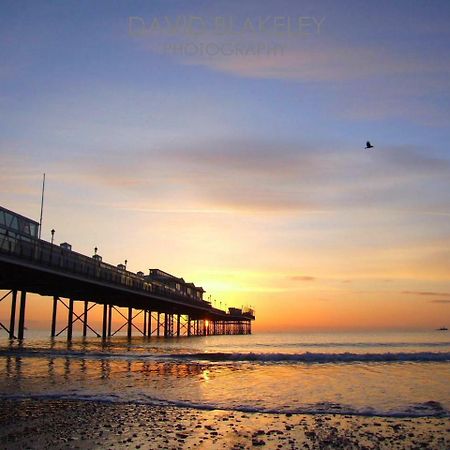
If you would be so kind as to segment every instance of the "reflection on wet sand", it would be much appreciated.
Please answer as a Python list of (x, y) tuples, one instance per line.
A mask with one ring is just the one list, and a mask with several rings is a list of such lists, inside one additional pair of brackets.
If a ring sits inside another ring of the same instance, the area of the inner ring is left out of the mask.
[[(144, 377), (157, 376), (183, 378), (201, 375), (206, 381), (208, 372), (203, 364), (194, 363), (164, 362), (151, 360), (147, 361), (129, 361), (104, 358), (100, 359), (64, 357), (53, 356), (44, 358), (47, 363), (43, 364), (43, 358), (29, 358), (18, 356), (6, 356), (1, 359), (6, 377), (19, 383), (29, 377), (47, 377), (53, 384), (59, 376), (68, 381), (70, 378), (86, 380), (97, 377), (106, 380), (116, 373), (125, 374), (138, 373)], [(46, 374), (41, 368), (46, 367)]]

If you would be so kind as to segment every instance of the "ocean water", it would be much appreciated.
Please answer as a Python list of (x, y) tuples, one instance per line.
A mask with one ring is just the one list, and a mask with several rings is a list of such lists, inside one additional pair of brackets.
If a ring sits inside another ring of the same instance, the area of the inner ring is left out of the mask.
[(433, 416), (450, 417), (450, 332), (431, 331), (426, 332), (253, 334), (249, 336), (219, 336), (180, 338), (133, 338), (115, 337), (108, 341), (95, 338), (76, 338), (70, 343), (62, 339), (53, 341), (39, 333), (29, 333), (23, 344), (5, 339), (0, 340), (0, 398), (53, 398), (142, 403), (152, 405), (175, 405), (206, 409), (229, 409), (249, 411), (320, 414), (325, 413), (411, 417)]

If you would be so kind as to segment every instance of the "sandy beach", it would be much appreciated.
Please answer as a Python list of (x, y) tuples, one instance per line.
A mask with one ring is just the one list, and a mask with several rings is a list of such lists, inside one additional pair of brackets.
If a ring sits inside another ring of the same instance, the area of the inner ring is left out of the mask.
[(0, 446), (5, 449), (86, 448), (154, 448), (183, 449), (187, 448), (214, 449), (224, 448), (239, 449), (260, 447), (270, 449), (324, 449), (328, 448), (359, 449), (443, 449), (450, 447), (450, 421), (446, 418), (389, 418), (335, 415), (312, 415), (245, 413), (233, 411), (205, 411), (174, 407), (159, 407), (144, 405), (52, 400), (2, 400), (0, 411)]

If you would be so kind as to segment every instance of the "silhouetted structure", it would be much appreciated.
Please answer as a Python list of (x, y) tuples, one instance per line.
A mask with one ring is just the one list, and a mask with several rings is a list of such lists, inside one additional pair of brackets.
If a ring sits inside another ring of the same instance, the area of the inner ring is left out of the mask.
[[(115, 266), (105, 263), (97, 252), (91, 257), (74, 252), (71, 245), (66, 242), (58, 246), (38, 238), (39, 223), (0, 206), (0, 289), (8, 290), (0, 302), (11, 296), (11, 310), (9, 327), (0, 322), (0, 327), (7, 331), (11, 338), (15, 338), (17, 296), (20, 290), (20, 300), (17, 338), (24, 338), (26, 298), (27, 292), (53, 297), (51, 332), (52, 338), (66, 331), (68, 340), (72, 338), (73, 324), (79, 321), (83, 324), (83, 337), (90, 330), (96, 335), (105, 338), (116, 334), (126, 327), (130, 338), (134, 329), (144, 336), (181, 336), (229, 334), (250, 334), (254, 311), (229, 308), (228, 312), (213, 307), (203, 299), (204, 289), (158, 269), (151, 269), (147, 277), (143, 272), (133, 273), (127, 270), (125, 263)], [(97, 305), (102, 305), (103, 309), (101, 335), (88, 324), (88, 312)], [(60, 331), (56, 330), (57, 305), (63, 305), (67, 310), (67, 326)], [(113, 312), (124, 318), (124, 324), (116, 330), (112, 330)], [(143, 313), (143, 328), (139, 328), (133, 323), (134, 319)], [(83, 313), (77, 314), (74, 310), (75, 302), (83, 302)], [(129, 308), (126, 316), (120, 311), (119, 307)]]

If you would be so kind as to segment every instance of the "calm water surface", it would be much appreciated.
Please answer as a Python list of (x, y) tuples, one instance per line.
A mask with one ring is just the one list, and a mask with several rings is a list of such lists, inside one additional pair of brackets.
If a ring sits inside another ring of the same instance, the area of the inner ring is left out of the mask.
[(322, 413), (330, 412), (352, 414), (406, 416), (450, 416), (450, 336), (448, 332), (431, 331), (402, 333), (330, 333), (256, 334), (249, 336), (225, 336), (170, 339), (156, 338), (135, 338), (130, 341), (120, 336), (105, 342), (95, 338), (77, 338), (69, 345), (64, 339), (52, 341), (41, 334), (29, 332), (29, 337), (21, 344), (4, 339), (0, 341), (0, 397), (67, 398), (116, 402), (132, 402), (165, 405), (180, 405), (201, 408), (220, 408), (254, 411)]

